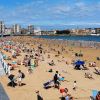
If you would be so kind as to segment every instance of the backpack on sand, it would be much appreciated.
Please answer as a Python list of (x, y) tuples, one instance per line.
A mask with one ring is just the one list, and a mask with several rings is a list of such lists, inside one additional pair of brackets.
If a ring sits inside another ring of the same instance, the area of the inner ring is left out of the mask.
[(25, 75), (22, 71), (22, 78), (25, 78)]

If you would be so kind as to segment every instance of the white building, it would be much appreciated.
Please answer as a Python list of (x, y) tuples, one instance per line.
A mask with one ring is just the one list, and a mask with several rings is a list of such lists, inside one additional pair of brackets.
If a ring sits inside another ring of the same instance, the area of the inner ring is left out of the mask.
[(17, 33), (20, 34), (21, 32), (21, 26), (17, 24), (16, 23), (13, 27), (13, 31), (15, 35)]
[(34, 34), (34, 25), (29, 25), (28, 28), (28, 33), (33, 34)]
[(5, 32), (5, 25), (3, 21), (0, 21), (0, 34), (4, 34)]
[(5, 28), (5, 34), (11, 34), (12, 33), (12, 29), (10, 28)]
[(36, 27), (35, 29), (34, 27), (34, 35), (41, 35), (41, 31), (40, 27)]

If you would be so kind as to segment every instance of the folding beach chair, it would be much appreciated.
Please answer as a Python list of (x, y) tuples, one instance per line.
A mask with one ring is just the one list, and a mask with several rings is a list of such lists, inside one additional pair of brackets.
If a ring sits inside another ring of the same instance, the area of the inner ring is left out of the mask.
[(96, 96), (98, 93), (98, 91), (96, 90), (92, 90), (92, 96), (90, 96), (90, 100), (96, 100)]

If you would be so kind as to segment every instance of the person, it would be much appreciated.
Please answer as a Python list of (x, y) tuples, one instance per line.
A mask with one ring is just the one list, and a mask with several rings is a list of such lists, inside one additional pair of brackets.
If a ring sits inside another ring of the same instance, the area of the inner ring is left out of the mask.
[(69, 94), (67, 94), (65, 98), (65, 100), (73, 100), (73, 97)]
[(11, 67), (9, 63), (8, 64), (8, 75), (12, 74), (11, 73)]
[(100, 100), (100, 90), (96, 96), (96, 100)]
[(43, 97), (41, 96), (39, 91), (36, 91), (37, 96), (37, 100), (43, 100)]
[(18, 85), (21, 86), (22, 84), (22, 74), (21, 70), (18, 70)]
[(54, 86), (56, 89), (56, 86), (59, 90), (59, 84), (60, 84), (58, 80), (59, 76), (58, 72), (57, 70), (54, 76)]
[(76, 90), (76, 81), (74, 81), (73, 88), (73, 90)]
[(68, 89), (66, 88), (61, 88), (60, 91), (61, 94), (62, 92), (62, 97), (65, 97), (67, 95), (68, 91)]
[(48, 64), (52, 66), (55, 65), (53, 60)]
[(64, 77), (60, 76), (62, 75), (60, 73), (58, 79), (60, 81), (64, 81)]
[(93, 62), (92, 65), (92, 67), (96, 67), (96, 62)]
[(85, 78), (93, 79), (92, 74), (90, 72), (86, 72), (88, 73), (85, 73)]

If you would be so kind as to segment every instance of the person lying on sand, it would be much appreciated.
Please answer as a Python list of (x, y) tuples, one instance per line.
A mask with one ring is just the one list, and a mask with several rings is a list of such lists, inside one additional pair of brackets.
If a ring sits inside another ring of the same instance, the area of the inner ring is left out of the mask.
[(90, 72), (86, 72), (85, 74), (85, 78), (93, 79), (92, 74)]
[(50, 64), (48, 65), (54, 66), (55, 65), (53, 60), (47, 64)]
[(63, 81), (63, 83), (65, 79), (63, 79), (65, 78), (60, 75), (62, 74), (59, 74), (58, 79), (59, 81)]
[(90, 62), (89, 65), (89, 67), (96, 67), (96, 62)]
[(100, 69), (96, 68), (94, 68), (96, 74), (100, 75)]

